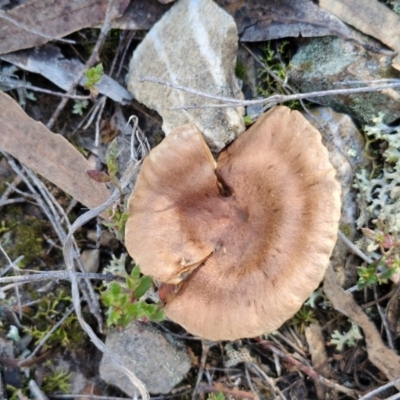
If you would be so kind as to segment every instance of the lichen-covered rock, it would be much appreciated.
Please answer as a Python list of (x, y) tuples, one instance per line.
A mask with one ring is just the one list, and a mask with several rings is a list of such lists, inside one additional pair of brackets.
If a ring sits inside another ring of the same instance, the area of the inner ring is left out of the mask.
[[(298, 50), (290, 62), (289, 75), (290, 82), (302, 93), (332, 89), (339, 89), (356, 87), (356, 85), (336, 85), (340, 82), (367, 81), (379, 79), (400, 77), (400, 73), (391, 67), (392, 57), (370, 52), (351, 42), (335, 37), (309, 38)], [(385, 112), (385, 122), (389, 124), (400, 117), (400, 90), (387, 89), (383, 91), (349, 95), (331, 96), (321, 97), (313, 99), (317, 103), (334, 108), (338, 111), (352, 115), (364, 122), (370, 122), (380, 112)]]
[[(105, 344), (122, 362), (132, 372), (142, 381), (149, 393), (169, 393), (173, 387), (180, 383), (190, 369), (191, 365), (186, 349), (182, 343), (176, 340), (171, 336), (162, 332), (152, 325), (138, 322), (130, 324), (125, 330), (109, 329)], [(100, 377), (108, 383), (116, 386), (130, 396), (135, 396), (135, 388), (128, 378), (107, 356), (103, 356), (100, 366)]]
[(245, 128), (242, 116), (244, 112), (243, 108), (214, 108), (179, 110), (170, 110), (171, 107), (209, 103), (213, 100), (155, 83), (138, 81), (141, 76), (152, 76), (210, 94), (240, 99), (243, 97), (234, 74), (238, 41), (236, 25), (232, 17), (210, 0), (180, 0), (155, 24), (134, 52), (127, 78), (128, 89), (138, 101), (157, 111), (163, 117), (163, 130), (167, 134), (176, 127), (193, 121), (204, 135), (207, 142), (213, 151), (217, 152), (235, 139)]

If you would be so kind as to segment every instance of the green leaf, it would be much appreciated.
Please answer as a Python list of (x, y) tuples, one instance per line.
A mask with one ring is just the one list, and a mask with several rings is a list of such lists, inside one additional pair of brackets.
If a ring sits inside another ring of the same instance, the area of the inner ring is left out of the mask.
[(85, 75), (87, 79), (87, 82), (85, 83), (85, 87), (90, 90), (94, 89), (95, 84), (99, 82), (104, 73), (104, 69), (101, 63), (96, 66), (91, 68), (85, 72)]
[(130, 275), (133, 279), (138, 280), (139, 280), (140, 276), (140, 270), (139, 266), (136, 265), (132, 270)]
[(119, 309), (110, 308), (108, 311), (107, 326), (110, 326), (114, 324), (117, 324), (122, 314), (122, 311)]
[(89, 103), (88, 100), (75, 100), (72, 113), (75, 114), (82, 116), (83, 114), (84, 109), (88, 106)]
[(118, 142), (116, 137), (108, 146), (107, 150), (106, 151), (106, 162), (109, 174), (114, 177), (118, 172)]
[(136, 299), (139, 299), (148, 291), (152, 284), (152, 278), (147, 276), (143, 276), (139, 281), (138, 284), (134, 290), (134, 294)]

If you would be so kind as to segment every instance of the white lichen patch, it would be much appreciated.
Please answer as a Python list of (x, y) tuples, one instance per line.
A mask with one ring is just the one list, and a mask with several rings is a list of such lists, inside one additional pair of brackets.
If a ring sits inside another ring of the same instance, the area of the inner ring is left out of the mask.
[(378, 140), (382, 142), (382, 148), (386, 149), (382, 153), (384, 161), (381, 172), (376, 177), (370, 178), (367, 170), (363, 170), (357, 174), (357, 180), (356, 185), (360, 192), (358, 196), (358, 200), (361, 212), (357, 222), (359, 228), (365, 226), (369, 220), (379, 218), (390, 228), (390, 233), (400, 233), (400, 126), (395, 127), (389, 126), (383, 123), (384, 114), (379, 112), (379, 116), (373, 119), (373, 125), (365, 126), (365, 133), (370, 141)]

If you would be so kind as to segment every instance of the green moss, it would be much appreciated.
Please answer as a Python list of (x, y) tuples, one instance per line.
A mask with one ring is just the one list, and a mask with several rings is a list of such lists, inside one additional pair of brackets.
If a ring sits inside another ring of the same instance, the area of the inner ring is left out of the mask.
[(246, 66), (242, 62), (238, 60), (236, 65), (235, 68), (235, 74), (237, 78), (242, 80), (243, 81), (245, 80), (246, 76)]
[(43, 232), (48, 227), (46, 221), (38, 219), (34, 217), (26, 217), (22, 223), (18, 223), (13, 229), (14, 238), (15, 244), (13, 248), (10, 252), (10, 256), (15, 258), (23, 254), (24, 258), (21, 264), (22, 267), (28, 265), (34, 261), (35, 259), (44, 255), (43, 236)]
[[(31, 317), (33, 321), (32, 326), (27, 326), (23, 329), (30, 334), (34, 339), (37, 344), (53, 327), (63, 316), (66, 309), (70, 307), (72, 303), (72, 299), (69, 291), (61, 288), (57, 288), (56, 292), (52, 292), (43, 297)], [(78, 349), (86, 345), (87, 337), (82, 331), (79, 323), (75, 314), (71, 314), (58, 329), (55, 330), (45, 344), (45, 348), (60, 347), (64, 347), (70, 350)]]

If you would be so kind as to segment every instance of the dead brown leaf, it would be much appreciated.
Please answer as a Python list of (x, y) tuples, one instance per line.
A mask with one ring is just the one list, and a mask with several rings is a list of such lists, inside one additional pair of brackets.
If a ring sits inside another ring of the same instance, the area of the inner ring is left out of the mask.
[(319, 5), (339, 18), (343, 21), (353, 26), (362, 32), (379, 40), (398, 53), (391, 63), (393, 67), (400, 70), (400, 17), (383, 4), (375, 0), (320, 0)]
[[(0, 19), (1, 23), (0, 36), (0, 55), (18, 50), (37, 46), (56, 38), (60, 38), (83, 28), (90, 27), (103, 22), (108, 2), (107, 0), (77, 0), (73, 1), (67, 0), (32, 0), (24, 4), (14, 8), (8, 12), (0, 11)], [(111, 14), (111, 18), (121, 17), (130, 0), (114, 0), (112, 5)]]
[[(314, 369), (321, 375), (328, 378), (330, 374), (330, 369), (328, 363), (328, 357), (325, 348), (325, 342), (321, 327), (318, 323), (314, 323), (305, 328), (305, 334)], [(324, 400), (326, 397), (326, 387), (322, 383), (315, 379), (315, 384), (318, 400)]]
[(149, 30), (161, 17), (170, 7), (172, 4), (162, 3), (157, 0), (131, 0), (127, 8), (122, 16), (112, 21), (111, 25), (113, 29), (134, 30)]
[[(348, 317), (358, 325), (363, 331), (367, 346), (368, 357), (371, 362), (386, 375), (390, 381), (400, 378), (400, 358), (396, 353), (385, 346), (378, 331), (373, 323), (356, 303), (351, 293), (346, 293), (337, 281), (333, 267), (329, 267), (325, 276), (324, 283), (324, 291), (330, 301), (335, 309)], [(400, 384), (397, 384), (395, 388), (400, 389)]]
[(42, 124), (31, 119), (12, 98), (0, 91), (0, 147), (24, 164), (62, 189), (75, 199), (89, 208), (93, 208), (100, 205), (106, 201), (110, 195), (106, 186), (94, 181), (87, 176), (85, 170), (91, 169), (89, 162), (61, 135), (52, 133)]
[(263, 2), (255, 0), (216, 0), (216, 2), (232, 15), (236, 22), (241, 41), (261, 41), (289, 37), (296, 37), (300, 36), (307, 37), (332, 35), (347, 39), (358, 41), (346, 25), (337, 18), (328, 12), (322, 9), (309, 0), (274, 0)]

